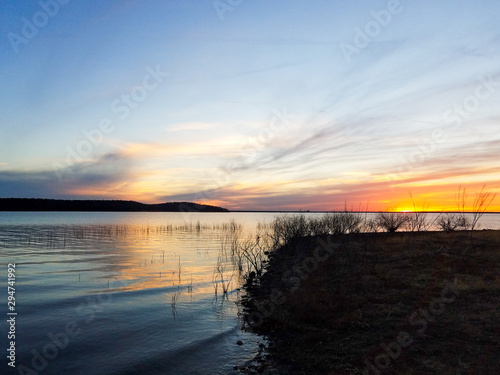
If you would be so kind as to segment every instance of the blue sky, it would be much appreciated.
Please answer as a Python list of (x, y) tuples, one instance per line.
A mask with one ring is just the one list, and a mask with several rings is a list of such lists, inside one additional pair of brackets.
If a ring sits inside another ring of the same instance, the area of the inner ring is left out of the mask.
[(184, 200), (218, 204), (235, 209), (331, 209), (343, 207), (345, 201), (354, 206), (370, 204), (371, 209), (388, 209), (406, 203), (409, 191), (436, 206), (452, 206), (453, 195), (460, 183), (473, 190), (485, 183), (492, 191), (500, 190), (496, 161), (500, 145), (498, 132), (500, 85), (500, 5), (494, 1), (228, 1), (67, 1), (3, 1), (0, 5), (1, 26), (0, 53), (0, 197), (18, 197), (132, 199), (147, 202)]

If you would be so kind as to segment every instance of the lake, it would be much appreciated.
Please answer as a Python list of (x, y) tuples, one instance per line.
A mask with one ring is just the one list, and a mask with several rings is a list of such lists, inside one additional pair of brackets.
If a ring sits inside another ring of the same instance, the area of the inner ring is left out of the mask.
[[(258, 230), (274, 219), (276, 213), (137, 213), (1, 212), (0, 217), (0, 255), (2, 291), (2, 314), (8, 319), (15, 317), (15, 346), (17, 371), (7, 366), (8, 359), (3, 358), (1, 373), (50, 374), (238, 374), (234, 367), (242, 365), (256, 354), (263, 339), (242, 330), (240, 299), (243, 280), (229, 250), (228, 234), (237, 231), (239, 241), (255, 238)], [(7, 315), (7, 271), (9, 263), (15, 263), (15, 315)], [(500, 229), (500, 215), (486, 214), (480, 222), (482, 228)], [(5, 354), (11, 342), (7, 337), (10, 323), (1, 324), (1, 347)]]

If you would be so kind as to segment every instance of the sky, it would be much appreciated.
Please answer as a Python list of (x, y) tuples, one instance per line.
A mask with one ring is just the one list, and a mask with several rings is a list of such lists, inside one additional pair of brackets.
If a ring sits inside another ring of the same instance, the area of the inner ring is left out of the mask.
[[(500, 133), (497, 129), (500, 118), (500, 2), (493, 0), (463, 1), (273, 0), (86, 0), (1, 1), (0, 7), (0, 197), (84, 199), (124, 199), (149, 203), (188, 201), (218, 205), (234, 210), (334, 210), (343, 208), (369, 210), (403, 210), (426, 207), (433, 210), (454, 210), (460, 185), (468, 192), (468, 208), (483, 185), (493, 193), (500, 192)], [(500, 197), (488, 208), (500, 212)]]

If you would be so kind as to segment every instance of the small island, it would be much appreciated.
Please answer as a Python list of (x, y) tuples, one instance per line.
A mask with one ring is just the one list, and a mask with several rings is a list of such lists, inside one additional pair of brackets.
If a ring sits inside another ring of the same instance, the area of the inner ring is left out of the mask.
[(82, 212), (86, 211), (99, 212), (229, 212), (229, 210), (220, 207), (190, 202), (171, 202), (155, 204), (146, 204), (134, 201), (114, 200), (71, 200), (49, 199), (21, 198), (0, 198), (0, 211), (73, 211)]

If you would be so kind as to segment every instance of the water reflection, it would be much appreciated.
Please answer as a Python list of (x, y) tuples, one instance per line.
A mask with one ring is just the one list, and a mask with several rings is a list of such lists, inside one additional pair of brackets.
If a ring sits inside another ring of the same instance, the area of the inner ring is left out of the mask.
[[(224, 245), (221, 241), (236, 223), (229, 221), (197, 221), (187, 222), (178, 217), (176, 221), (147, 222), (124, 224), (118, 220), (108, 224), (31, 224), (27, 223), (0, 225), (0, 262), (17, 262), (19, 271), (18, 276), (19, 313), (23, 315), (23, 325), (19, 327), (19, 355), (23, 364), (29, 366), (33, 349), (42, 353), (50, 333), (63, 332), (67, 323), (76, 324), (81, 333), (73, 338), (68, 348), (50, 363), (50, 374), (64, 372), (101, 374), (129, 372), (136, 368), (148, 368), (151, 374), (177, 373), (182, 374), (197, 371), (201, 374), (228, 371), (256, 351), (259, 339), (240, 330), (241, 325), (238, 301), (241, 279), (231, 256), (222, 252)], [(239, 232), (251, 234), (256, 228), (240, 226)], [(234, 343), (246, 336), (247, 345), (242, 349)], [(208, 351), (204, 344), (218, 345)], [(216, 271), (218, 267), (223, 269), (221, 278)]]
[[(27, 213), (3, 213), (0, 220), (0, 263), (16, 262), (18, 266), (16, 289), (22, 322), (19, 326), (18, 351), (20, 363), (30, 367), (33, 349), (39, 352), (50, 342), (49, 333), (64, 332), (66, 325), (74, 322), (81, 331), (54, 360), (48, 361), (46, 373), (106, 374), (146, 373), (151, 374), (230, 373), (232, 368), (257, 352), (259, 339), (240, 330), (238, 299), (240, 295), (241, 276), (256, 268), (247, 259), (258, 259), (268, 245), (259, 231), (272, 220), (275, 214), (201, 214), (189, 222), (182, 215), (155, 213), (100, 214), (92, 213), (63, 213), (58, 220), (55, 213), (31, 213), (31, 220)], [(483, 228), (500, 228), (500, 215), (486, 214), (481, 221)], [(245, 345), (235, 345), (238, 340), (244, 341)]]

